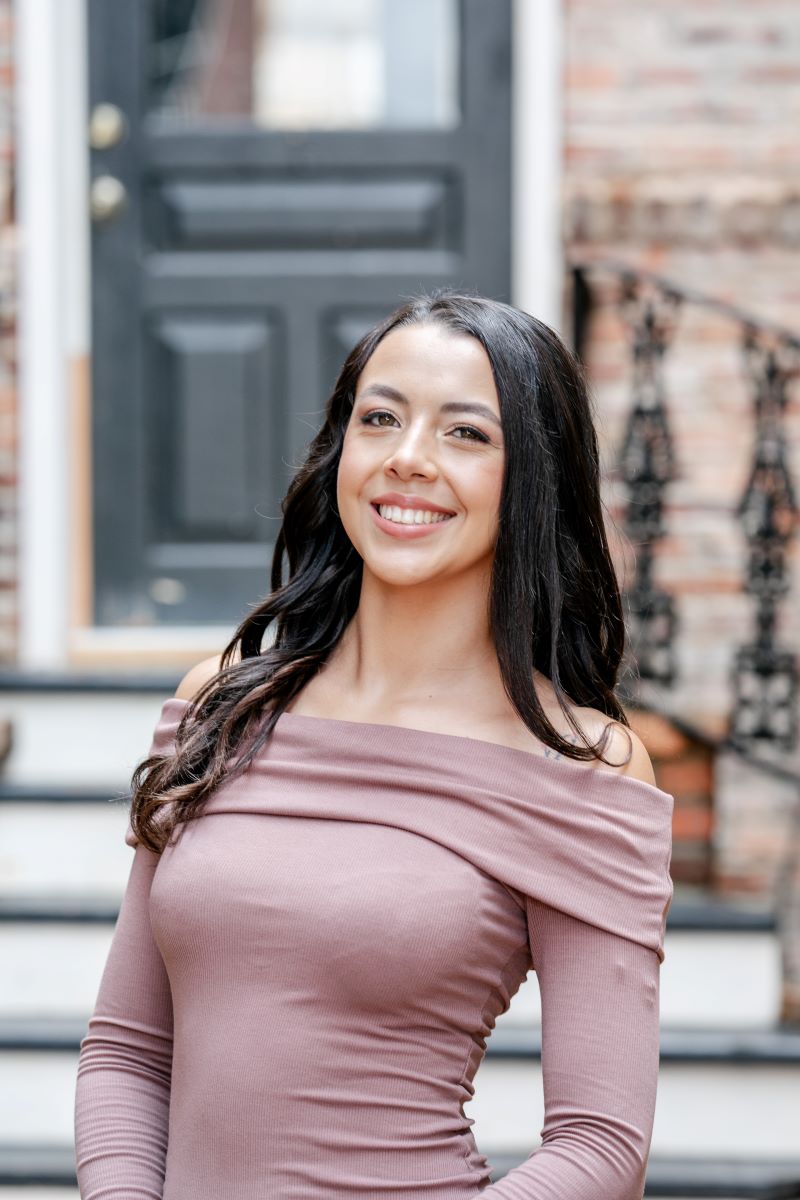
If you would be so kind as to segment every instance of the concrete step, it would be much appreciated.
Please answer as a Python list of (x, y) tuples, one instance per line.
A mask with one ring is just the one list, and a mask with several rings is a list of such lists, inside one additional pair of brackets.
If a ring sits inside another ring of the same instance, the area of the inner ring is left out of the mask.
[[(789, 1159), (798, 1154), (798, 1115), (800, 1111), (800, 1033), (776, 1029), (712, 1034), (707, 1031), (664, 1031), (653, 1149), (656, 1156), (737, 1158), (745, 1147), (752, 1160)], [(67, 1145), (71, 1137), (78, 1044), (85, 1027), (81, 1020), (5, 1020), (0, 1023), (0, 1053), (3, 1077), (9, 1082), (0, 1095), (0, 1129), (7, 1140), (31, 1146), (55, 1138)], [(474, 1121), (476, 1139), (497, 1153), (515, 1153), (543, 1123), (543, 1110), (539, 1031), (501, 1026), (499, 1021), (476, 1080), (476, 1093), (464, 1110)]]
[[(798, 1118), (800, 1111), (800, 1032), (778, 1029), (767, 1031), (713, 1031), (662, 1030), (661, 1063), (652, 1153), (663, 1156), (737, 1157), (745, 1146), (753, 1159), (792, 1158), (799, 1153)], [(543, 1111), (539, 1065), (539, 1033), (535, 1030), (522, 1037), (519, 1030), (500, 1029), (499, 1022), (489, 1046), (494, 1046), (479, 1070), (474, 1099), (467, 1106), (486, 1142), (500, 1151), (510, 1150), (523, 1143), (527, 1129), (540, 1127)]]
[(0, 671), (0, 715), (11, 722), (11, 749), (3, 764), (3, 783), (85, 787), (94, 783), (102, 786), (127, 780), (136, 763), (145, 755), (163, 700), (174, 693), (178, 678), (89, 676), (68, 678), (44, 676), (35, 677)]
[(0, 1200), (32, 1200), (37, 1197), (41, 1200), (79, 1200), (75, 1170), (75, 1162), (72, 1136), (68, 1141), (59, 1142), (49, 1137), (36, 1144), (20, 1143), (4, 1136), (0, 1141)]
[[(0, 997), (0, 1072), (13, 1085), (0, 1091), (0, 1130), (7, 1145), (14, 1141), (26, 1162), (44, 1161), (54, 1140), (68, 1149), (71, 1143), (77, 1046), (94, 1002), (133, 852), (122, 841), (127, 820), (126, 780), (146, 751), (163, 700), (174, 691), (174, 682), (146, 680), (141, 688), (115, 687), (104, 684), (65, 691), (19, 689), (3, 695), (1, 713), (11, 714), (15, 742), (0, 787), (0, 959), (12, 984)], [(666, 957), (661, 976), (661, 1004), (664, 1032), (661, 1077), (648, 1195), (694, 1200), (708, 1196), (781, 1198), (800, 1195), (793, 1187), (800, 1171), (775, 1165), (775, 1159), (798, 1157), (797, 1116), (800, 1111), (800, 1056), (789, 1032), (774, 1029), (779, 1004), (780, 960), (773, 918), (762, 910), (683, 895), (679, 888), (669, 916)], [(519, 1154), (543, 1120), (536, 1026), (539, 1016), (538, 987), (532, 974), (499, 1022), (467, 1112), (475, 1121), (475, 1135), (492, 1161)], [(39, 1176), (26, 1176), (26, 1184), (70, 1184), (73, 1177), (44, 1169)], [(3, 1148), (0, 1144), (0, 1200), (15, 1180), (3, 1170)], [(663, 1158), (668, 1174), (652, 1173)], [(62, 1187), (62, 1200), (77, 1194)]]
[[(0, 899), (34, 897), (43, 892), (69, 896), (84, 895), (90, 898), (102, 896), (120, 899), (129, 873), (133, 851), (123, 842), (128, 820), (129, 799), (123, 788), (107, 790), (98, 801), (21, 799), (5, 786), (0, 794)], [(109, 799), (113, 794), (121, 797), (115, 801)]]
[[(0, 950), (10, 952), (12, 986), (0, 1003), (0, 1014), (33, 1010), (52, 1015), (63, 977), (66, 1012), (89, 1012), (112, 931), (100, 928), (120, 900), (130, 868), (131, 852), (123, 840), (127, 819), (127, 785), (132, 769), (145, 753), (163, 700), (174, 691), (175, 679), (137, 678), (32, 679), (7, 672), (1, 710), (11, 717), (15, 741), (0, 784)], [(679, 901), (670, 913), (666, 960), (661, 977), (664, 1022), (683, 1027), (769, 1027), (778, 1017), (780, 998), (780, 954), (768, 914), (690, 903), (681, 916)], [(538, 997), (523, 993), (513, 1007), (527, 1018)], [(93, 934), (84, 928), (72, 938), (72, 927), (96, 923)]]
[[(0, 1015), (48, 1015), (91, 1014), (133, 853), (123, 840), (127, 818), (122, 811), (100, 811), (100, 820), (70, 823), (81, 803), (56, 805), (56, 818), (43, 817), (34, 801), (28, 815), (36, 811), (36, 838), (30, 836), (28, 820), (22, 813), (11, 827), (2, 818), (17, 805), (0, 803), (0, 864), (7, 865), (8, 857), (14, 857), (13, 886), (0, 875), (0, 959), (6, 966), (7, 983), (0, 996)], [(661, 1008), (663, 1024), (677, 1028), (770, 1028), (778, 1018), (780, 999), (780, 948), (769, 914), (728, 907), (727, 928), (721, 925), (723, 914), (712, 908), (714, 926), (702, 927), (698, 906), (676, 905), (668, 923), (665, 960), (661, 973)], [(538, 1020), (538, 991), (533, 974), (514, 998), (506, 1020), (523, 1024)], [(52, 852), (41, 857), (50, 864), (48, 873), (37, 855), (44, 843), (52, 844)], [(57, 849), (59, 843), (75, 846), (68, 856)], [(2, 836), (15, 827), (15, 836)]]
[[(648, 1166), (645, 1200), (653, 1200), (657, 1197), (673, 1200), (789, 1200), (800, 1198), (800, 1160), (754, 1162), (741, 1159), (700, 1159), (662, 1158), (652, 1154)], [(72, 1145), (47, 1143), (34, 1146), (22, 1146), (0, 1141), (0, 1200), (79, 1200), (78, 1188), (67, 1185), (74, 1182), (74, 1161)], [(480, 1146), (491, 1163), (493, 1183), (525, 1159), (525, 1151), (492, 1154), (486, 1146)]]
[(76, 1187), (66, 1188), (58, 1186), (52, 1187), (21, 1187), (14, 1185), (4, 1186), (0, 1182), (0, 1200), (80, 1200), (80, 1195)]
[(673, 1200), (706, 1200), (712, 1196), (716, 1200), (738, 1200), (743, 1197), (752, 1200), (794, 1200), (800, 1196), (800, 1157), (791, 1160), (754, 1162), (737, 1159), (662, 1158), (653, 1155), (648, 1165), (645, 1199), (667, 1196)]

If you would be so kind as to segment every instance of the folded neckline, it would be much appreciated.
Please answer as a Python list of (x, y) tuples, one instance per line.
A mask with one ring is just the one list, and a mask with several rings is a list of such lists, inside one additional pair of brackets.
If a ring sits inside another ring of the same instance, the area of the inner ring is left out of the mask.
[[(674, 805), (674, 797), (663, 789), (638, 778), (621, 774), (605, 766), (590, 766), (580, 761), (554, 757), (497, 742), (470, 736), (422, 729), (405, 725), (358, 721), (290, 712), (282, 712), (272, 733), (287, 732), (293, 723), (298, 729), (304, 724), (310, 729), (325, 730), (334, 736), (335, 743), (340, 744), (342, 736), (354, 738), (373, 730), (372, 737), (380, 735), (385, 749), (391, 743), (398, 748), (416, 742), (428, 743), (430, 750), (437, 745), (449, 745), (451, 749), (470, 752), (470, 756), (485, 755), (507, 759), (518, 767), (529, 766), (532, 759), (537, 765), (542, 764), (545, 772), (573, 774), (574, 782), (582, 776), (582, 782), (596, 786), (604, 779), (618, 787)], [(191, 702), (174, 695), (163, 702), (162, 711), (171, 704), (190, 708)]]

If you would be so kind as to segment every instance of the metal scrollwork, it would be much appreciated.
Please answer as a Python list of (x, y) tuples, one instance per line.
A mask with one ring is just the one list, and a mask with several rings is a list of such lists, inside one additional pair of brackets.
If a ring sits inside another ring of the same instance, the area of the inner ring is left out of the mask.
[(635, 672), (642, 678), (667, 685), (675, 678), (674, 649), (676, 617), (672, 596), (656, 586), (653, 578), (656, 543), (665, 534), (663, 514), (665, 489), (676, 476), (675, 455), (668, 421), (663, 374), (664, 359), (674, 332), (681, 300), (677, 292), (649, 287), (633, 275), (622, 280), (622, 311), (631, 335), (633, 364), (632, 388), (633, 400), (618, 459), (618, 470), (629, 494), (623, 525), (636, 551), (636, 571), (633, 586), (626, 591), (629, 639), (635, 656)]
[(788, 593), (787, 554), (797, 521), (798, 510), (787, 458), (784, 422), (789, 381), (798, 375), (799, 364), (796, 351), (779, 343), (771, 344), (752, 327), (745, 327), (743, 341), (744, 367), (753, 388), (755, 424), (753, 466), (737, 510), (749, 548), (745, 592), (756, 599), (754, 638), (736, 651), (732, 673), (734, 696), (731, 718), (731, 736), (738, 739), (767, 741), (789, 751), (797, 745), (798, 705), (798, 665), (796, 655), (777, 645), (776, 628), (780, 599)]

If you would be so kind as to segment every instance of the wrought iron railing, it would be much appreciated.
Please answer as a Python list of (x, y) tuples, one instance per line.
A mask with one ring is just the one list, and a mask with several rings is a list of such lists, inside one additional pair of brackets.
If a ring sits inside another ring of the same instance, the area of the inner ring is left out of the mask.
[[(785, 1019), (800, 1022), (800, 771), (796, 767), (800, 681), (797, 652), (779, 641), (779, 616), (790, 595), (789, 557), (798, 527), (798, 508), (787, 448), (786, 429), (792, 382), (800, 377), (800, 334), (651, 273), (611, 260), (572, 264), (573, 338), (577, 355), (586, 360), (596, 285), (610, 286), (615, 306), (626, 331), (629, 357), (630, 403), (613, 473), (625, 491), (622, 525), (636, 552), (635, 576), (625, 593), (630, 645), (636, 650), (623, 671), (621, 693), (629, 703), (657, 712), (719, 752), (730, 752), (768, 777), (796, 787), (797, 796), (776, 877), (775, 908), (783, 946)], [(679, 471), (664, 370), (683, 316), (690, 306), (699, 306), (730, 321), (731, 336), (739, 340), (742, 376), (752, 398), (752, 448), (748, 476), (740, 496), (730, 504), (730, 519), (738, 524), (743, 547), (741, 591), (753, 600), (752, 631), (730, 651), (728, 705), (722, 736), (675, 712), (669, 698), (680, 683), (675, 651), (680, 632), (680, 600), (654, 581), (660, 543), (669, 530), (669, 490)]]

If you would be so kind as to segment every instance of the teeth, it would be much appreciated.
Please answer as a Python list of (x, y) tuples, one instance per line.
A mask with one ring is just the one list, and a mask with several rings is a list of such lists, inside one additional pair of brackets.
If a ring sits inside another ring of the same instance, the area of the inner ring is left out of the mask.
[(449, 514), (423, 509), (402, 508), (398, 506), (384, 505), (378, 505), (378, 511), (383, 518), (400, 524), (413, 525), (436, 523), (449, 519)]

